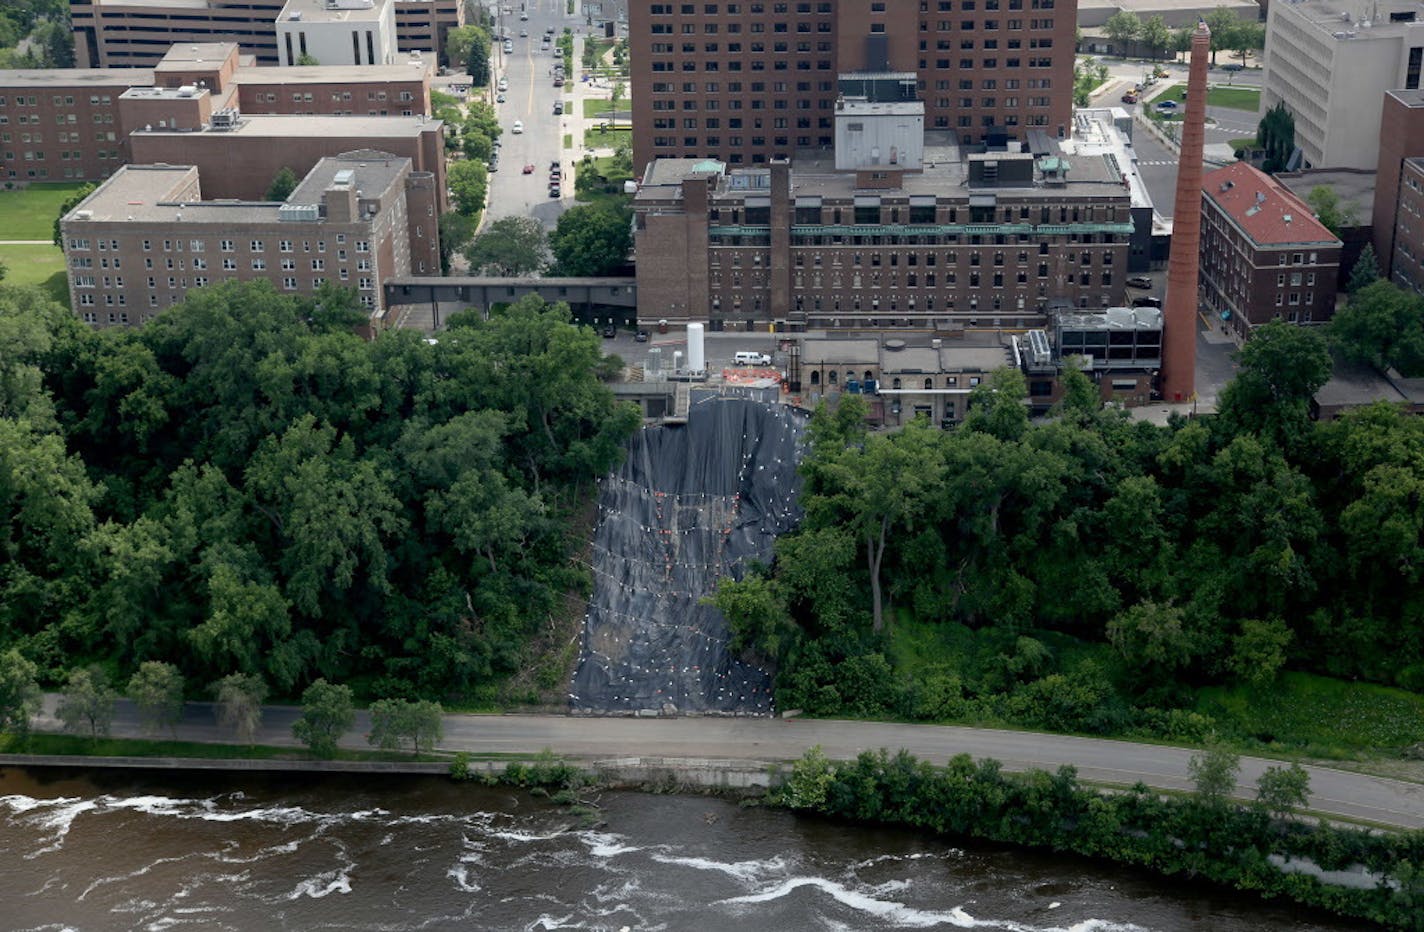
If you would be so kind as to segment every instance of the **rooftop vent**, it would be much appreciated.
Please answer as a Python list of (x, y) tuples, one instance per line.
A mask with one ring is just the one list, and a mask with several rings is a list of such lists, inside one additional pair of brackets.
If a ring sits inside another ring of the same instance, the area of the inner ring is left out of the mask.
[(1220, 189), (1221, 192), (1225, 192), (1232, 189), (1234, 186), (1234, 181), (1227, 180), (1221, 184)]
[(1292, 222), (1293, 218), (1291, 214), (1284, 214), (1283, 217), (1284, 222), (1288, 224)]

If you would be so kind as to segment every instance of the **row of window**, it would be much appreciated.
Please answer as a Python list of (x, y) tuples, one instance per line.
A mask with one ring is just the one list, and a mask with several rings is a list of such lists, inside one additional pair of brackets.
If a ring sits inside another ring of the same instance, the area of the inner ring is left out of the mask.
[[(103, 289), (112, 289), (114, 293), (106, 296), (106, 303), (113, 304), (116, 293), (119, 306), (126, 304), (123, 277), (102, 276)], [(96, 278), (92, 275), (74, 275), (73, 280), (76, 289), (96, 289)], [(166, 287), (170, 290), (189, 288), (189, 278), (169, 276)], [(374, 290), (374, 280), (368, 276), (358, 277), (358, 289), (365, 291)], [(299, 286), (299, 280), (293, 276), (285, 276), (280, 280), (286, 290), (296, 290)], [(197, 276), (192, 279), (192, 287), (206, 287), (212, 282), (207, 276)], [(319, 288), (328, 283), (330, 279), (320, 276), (311, 278), (310, 287)], [(147, 287), (151, 289), (159, 288), (158, 279), (148, 276)], [(81, 304), (93, 304), (93, 295), (81, 295)], [(348, 271), (342, 269), (339, 277), (341, 281), (349, 281)], [(151, 307), (157, 297), (150, 294)], [(232, 275), (225, 278), (230, 280)]]
[[(942, 282), (936, 272), (906, 272), (905, 287), (955, 287), (959, 285), (957, 271), (949, 270), (944, 272)], [(879, 272), (872, 272), (868, 281), (863, 280), (861, 272), (852, 273), (850, 284), (852, 288), (900, 288), (898, 274), (892, 271), (884, 281)], [(1003, 287), (1007, 281), (1005, 272), (993, 272), (986, 283), (980, 271), (969, 271), (965, 283), (970, 287), (980, 287), (987, 283), (994, 287)], [(1068, 285), (1076, 283), (1083, 287), (1092, 287), (1094, 283), (1092, 271), (1085, 270), (1064, 276)], [(844, 286), (839, 280), (823, 283), (818, 272), (810, 283), (813, 289), (831, 288), (838, 289)], [(1036, 278), (1041, 282), (1046, 282), (1050, 276), (1048, 263), (1039, 263)], [(1100, 285), (1110, 287), (1113, 283), (1113, 271), (1104, 269), (1100, 274)], [(1015, 284), (1026, 285), (1030, 276), (1027, 269), (1014, 272)], [(741, 289), (744, 283), (740, 272), (733, 272), (730, 278), (730, 288)], [(710, 288), (723, 288), (721, 272), (713, 271), (710, 276)], [(807, 288), (802, 273), (798, 272), (793, 286), (799, 290)], [(752, 288), (765, 288), (766, 282), (758, 280), (750, 283)]]
[[(764, 15), (767, 11), (767, 4), (753, 1), (743, 9), (743, 4), (737, 3), (724, 4), (704, 3), (700, 12), (704, 16)], [(699, 12), (696, 3), (655, 3), (650, 5), (649, 11), (652, 16), (697, 16)], [(988, 0), (982, 0), (982, 10), (992, 12), (1005, 8), (1012, 11), (1025, 9), (1025, 0), (1001, 0)], [(1046, 10), (1055, 8), (1055, 0), (1028, 0), (1028, 9)], [(770, 11), (778, 16), (792, 13), (792, 4), (785, 2), (773, 2)], [(975, 12), (981, 0), (959, 0), (958, 11), (963, 12)], [(814, 3), (814, 13), (823, 15), (833, 13), (833, 5), (825, 0)], [(798, 14), (813, 13), (813, 3), (802, 0), (794, 4), (794, 12)], [(935, 9), (939, 12), (955, 12), (953, 0), (936, 0)], [(871, 0), (870, 9), (871, 14), (888, 12), (885, 0)], [(919, 12), (929, 12), (930, 0), (921, 0)]]
[[(695, 82), (684, 82), (680, 86), (669, 82), (654, 82), (650, 87), (654, 94), (721, 94), (721, 83), (709, 80), (700, 86)], [(1052, 88), (1052, 78), (1027, 78), (1025, 86), (1031, 90), (1048, 90)], [(770, 82), (770, 90), (777, 94), (788, 93), (792, 83), (784, 81)], [(764, 94), (769, 87), (766, 81), (752, 81), (747, 86), (752, 94)], [(797, 94), (809, 94), (812, 90), (812, 81), (797, 81), (794, 86)], [(745, 85), (739, 81), (727, 82), (727, 94), (742, 94)], [(816, 83), (816, 91), (828, 94), (834, 91), (834, 82), (821, 81)], [(1016, 90), (1020, 88), (1020, 78), (1004, 79), (1004, 90)], [(950, 81), (938, 78), (933, 85), (935, 90), (950, 90)], [(699, 109), (697, 100), (684, 100), (682, 109), (691, 110)], [(973, 89), (972, 80), (960, 79), (957, 86), (962, 90)], [(830, 109), (832, 101), (829, 96), (816, 104), (821, 109)], [(996, 79), (984, 79), (983, 89), (996, 89)], [(811, 109), (809, 100), (797, 99), (797, 109)], [(705, 101), (706, 109), (717, 109), (715, 101)], [(778, 102), (774, 109), (786, 109), (784, 102)], [(654, 101), (654, 109), (674, 109), (669, 107), (658, 107), (659, 101)], [(926, 89), (926, 82), (920, 81), (920, 90)], [(945, 99), (941, 97), (939, 105), (948, 106)], [(764, 109), (755, 105), (759, 102), (754, 100), (752, 109)], [(741, 108), (728, 103), (731, 110)]]
[[(92, 243), (88, 238), (70, 237), (67, 248), (71, 251), (89, 251)], [(97, 251), (118, 251), (120, 247), (118, 239), (97, 239)], [(184, 240), (162, 240), (162, 252), (184, 252)], [(188, 242), (188, 252), (201, 253), (207, 248), (204, 240), (193, 239)], [(295, 251), (295, 241), (283, 239), (278, 241), (278, 252), (291, 253)], [(253, 239), (249, 241), (249, 251), (256, 253), (264, 252), (267, 240)], [(223, 239), (219, 244), (221, 252), (235, 252), (235, 240)], [(369, 241), (357, 241), (353, 244), (357, 254), (368, 253), (370, 249)], [(155, 240), (143, 239), (141, 245), (144, 252), (152, 251)], [(326, 240), (316, 240), (316, 250), (319, 254), (327, 251)], [(339, 233), (335, 235), (336, 244), (344, 245), (348, 239), (345, 233)], [(303, 252), (311, 253), (313, 240), (303, 240)], [(343, 262), (346, 257), (345, 250), (340, 250), (338, 258)]]
[[(15, 95), (14, 100), (15, 106), (24, 106), (35, 107), (39, 106), (37, 95)], [(53, 95), (52, 100), (53, 106), (75, 106), (75, 98), (70, 95)], [(90, 95), (89, 102), (92, 106), (104, 105), (110, 105), (112, 101), (111, 95)], [(0, 107), (8, 107), (8, 100), (7, 96), (0, 95)]]

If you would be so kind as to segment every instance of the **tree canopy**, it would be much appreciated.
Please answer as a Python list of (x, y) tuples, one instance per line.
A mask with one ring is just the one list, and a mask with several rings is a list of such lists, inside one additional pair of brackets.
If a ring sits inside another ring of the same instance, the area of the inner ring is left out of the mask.
[(538, 273), (544, 266), (545, 236), (542, 224), (531, 217), (509, 216), (493, 221), (484, 232), (474, 237), (464, 252), (472, 274), (511, 277)]
[(570, 521), (639, 421), (635, 408), (617, 404), (597, 376), (603, 348), (593, 331), (571, 325), (567, 307), (527, 298), (488, 318), (458, 314), (434, 346), (410, 332), (389, 331), (368, 342), (352, 334), (337, 293), (320, 298), (285, 298), (263, 283), (202, 288), (140, 329), (92, 332), (34, 290), (0, 287), (0, 333), (12, 348), (0, 358), (0, 650), (16, 647), (53, 684), (80, 661), (100, 658), (126, 680), (148, 660), (174, 664), (187, 682), (211, 683), (235, 673), (261, 679), (279, 696), (294, 696), (316, 678), (361, 684), (363, 694), (438, 698), (471, 696), (518, 670), (528, 634), (562, 604), (564, 593), (586, 585), (585, 571), (568, 562)]
[(573, 277), (612, 275), (625, 265), (632, 244), (631, 213), (628, 209), (605, 204), (577, 205), (563, 213), (548, 241), (555, 260), (554, 274)]

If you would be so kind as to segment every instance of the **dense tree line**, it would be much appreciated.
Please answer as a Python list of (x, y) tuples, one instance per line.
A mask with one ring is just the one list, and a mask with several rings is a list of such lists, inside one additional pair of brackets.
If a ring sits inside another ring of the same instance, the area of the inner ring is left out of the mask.
[[(1147, 868), (1171, 876), (1205, 879), (1271, 898), (1278, 897), (1400, 929), (1424, 929), (1424, 832), (1381, 833), (1284, 820), (1280, 794), (1272, 785), (1285, 770), (1260, 781), (1256, 803), (1238, 806), (1198, 777), (1196, 794), (1182, 798), (1165, 798), (1142, 784), (1107, 795), (1079, 783), (1074, 768), (1006, 774), (998, 761), (958, 755), (939, 768), (906, 753), (864, 752), (855, 762), (831, 763), (815, 748), (796, 763), (778, 799), (785, 806), (839, 819), (905, 825), (952, 835), (1069, 852)], [(1305, 860), (1327, 871), (1364, 868), (1376, 884), (1359, 889), (1327, 884), (1307, 873), (1286, 873), (1275, 859)]]
[[(731, 621), (737, 644), (779, 663), (778, 704), (821, 714), (889, 715), (934, 720), (999, 718), (1035, 727), (1105, 733), (1140, 731), (1199, 741), (1211, 724), (1191, 710), (1195, 686), (1223, 683), (1270, 683), (1284, 667), (1424, 689), (1424, 422), (1380, 405), (1325, 424), (1310, 420), (1309, 399), (1331, 371), (1322, 339), (1309, 330), (1274, 323), (1261, 329), (1240, 355), (1241, 372), (1223, 393), (1217, 416), (1156, 426), (1098, 406), (1096, 388), (1079, 372), (1066, 373), (1067, 394), (1052, 419), (1029, 423), (1022, 376), (1003, 369), (974, 391), (964, 424), (946, 433), (920, 420), (893, 434), (867, 433), (864, 406), (854, 395), (814, 414), (803, 468), (805, 521), (798, 531), (777, 541), (773, 568), (721, 586), (715, 599)], [(895, 652), (891, 634), (901, 618), (941, 646), (937, 666)]]
[(436, 344), (399, 330), (365, 342), (350, 331), (362, 318), (349, 294), (333, 290), (310, 299), (279, 296), (266, 285), (233, 283), (200, 290), (141, 329), (91, 331), (34, 290), (0, 288), (0, 541), (0, 651), (16, 648), (51, 685), (90, 662), (100, 662), (126, 680), (147, 661), (171, 661), (189, 683), (209, 684), (240, 673), (257, 691), (292, 697), (319, 677), (354, 685), (359, 696), (465, 698), (518, 665), (524, 645), (564, 592), (588, 585), (568, 560), (567, 519), (619, 456), (637, 413), (616, 404), (596, 376), (601, 344), (593, 332), (570, 325), (566, 308), (527, 298), (489, 321), (456, 314)]

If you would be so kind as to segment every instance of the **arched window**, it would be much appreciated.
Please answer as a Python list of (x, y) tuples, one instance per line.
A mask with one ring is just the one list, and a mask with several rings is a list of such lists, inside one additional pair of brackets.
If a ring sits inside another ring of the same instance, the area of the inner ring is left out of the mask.
[(892, 388), (896, 390), (901, 389), (901, 380), (898, 376), (892, 380)]
[(924, 381), (924, 389), (933, 389), (933, 382), (932, 378), (927, 377)]
[(812, 370), (810, 377), (810, 384), (817, 387), (820, 383), (820, 374), (818, 370)]
[(870, 370), (865, 370), (864, 375), (864, 380), (869, 381), (874, 378), (873, 372)]
[(828, 384), (833, 385), (837, 384), (837, 372), (833, 370), (828, 373)]

